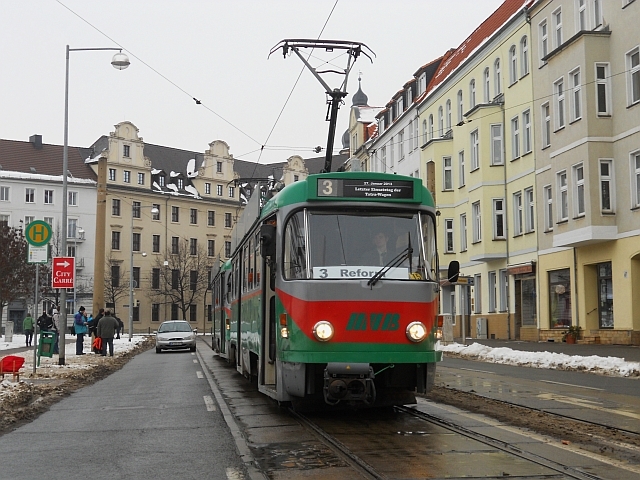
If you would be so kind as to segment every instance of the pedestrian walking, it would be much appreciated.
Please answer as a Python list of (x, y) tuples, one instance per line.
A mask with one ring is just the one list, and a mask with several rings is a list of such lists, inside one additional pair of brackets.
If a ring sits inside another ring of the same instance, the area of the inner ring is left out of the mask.
[(60, 317), (58, 307), (54, 307), (52, 311), (53, 330), (55, 333), (55, 341), (53, 354), (59, 354), (59, 325)]
[(51, 331), (53, 328), (53, 322), (52, 318), (48, 315), (46, 311), (44, 311), (42, 315), (38, 318), (36, 323), (38, 328), (39, 328), (40, 332), (45, 331)]
[(97, 336), (102, 339), (102, 344), (101, 355), (106, 357), (107, 345), (109, 348), (109, 353), (113, 358), (114, 352), (113, 340), (118, 326), (117, 319), (113, 317), (110, 310), (106, 309), (103, 316), (99, 321), (97, 325)]
[(124, 335), (124, 325), (122, 321), (118, 316), (115, 317), (118, 324), (118, 329), (117, 327), (116, 334), (117, 334), (116, 338), (118, 339), (122, 338), (120, 336), (121, 331)]
[(85, 316), (85, 306), (80, 306), (79, 310), (74, 316), (74, 326), (76, 334), (76, 355), (84, 355), (83, 348), (84, 336), (88, 331), (88, 322)]
[(33, 337), (34, 329), (34, 321), (32, 317), (29, 311), (23, 322), (23, 330), (25, 334), (25, 341), (27, 347), (31, 346)]
[(95, 340), (97, 336), (97, 325), (99, 321), (104, 315), (104, 308), (100, 308), (98, 314), (88, 322), (88, 326), (91, 337), (92, 352), (97, 354), (101, 352), (93, 347)]

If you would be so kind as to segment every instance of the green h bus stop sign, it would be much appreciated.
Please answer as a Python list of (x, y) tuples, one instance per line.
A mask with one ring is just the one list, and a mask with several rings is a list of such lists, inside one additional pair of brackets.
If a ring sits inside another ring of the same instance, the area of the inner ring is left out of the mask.
[(29, 222), (25, 230), (25, 237), (27, 242), (31, 245), (38, 247), (47, 245), (51, 239), (52, 235), (52, 230), (50, 225), (46, 222), (39, 220)]

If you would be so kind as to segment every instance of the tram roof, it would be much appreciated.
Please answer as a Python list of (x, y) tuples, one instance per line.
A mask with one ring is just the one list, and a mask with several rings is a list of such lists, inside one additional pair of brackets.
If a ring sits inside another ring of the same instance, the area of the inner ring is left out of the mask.
[[(332, 172), (328, 173), (310, 175), (304, 180), (289, 184), (267, 202), (260, 213), (262, 217), (284, 206), (297, 203), (334, 201), (381, 202), (393, 204), (402, 203), (435, 207), (432, 195), (419, 178), (391, 174), (371, 172)], [(327, 185), (324, 191), (322, 185)]]

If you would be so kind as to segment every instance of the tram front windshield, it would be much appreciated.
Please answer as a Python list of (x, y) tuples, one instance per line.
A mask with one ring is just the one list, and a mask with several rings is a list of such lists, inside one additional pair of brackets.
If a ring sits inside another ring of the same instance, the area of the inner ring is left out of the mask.
[(369, 279), (383, 270), (382, 279), (412, 280), (432, 280), (436, 279), (435, 268), (435, 231), (433, 219), (429, 214), (416, 212), (402, 213), (396, 212), (373, 214), (357, 211), (340, 213), (302, 210), (290, 217), (285, 228), (284, 249), (284, 275), (286, 279)]

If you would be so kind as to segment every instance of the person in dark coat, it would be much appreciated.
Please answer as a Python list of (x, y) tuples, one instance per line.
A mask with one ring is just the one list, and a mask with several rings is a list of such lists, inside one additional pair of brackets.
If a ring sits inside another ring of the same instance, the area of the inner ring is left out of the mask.
[(101, 355), (106, 356), (107, 346), (108, 344), (110, 354), (113, 358), (114, 350), (113, 342), (118, 323), (115, 317), (111, 316), (111, 312), (108, 308), (103, 317), (99, 321), (97, 325), (97, 334), (102, 340), (102, 348)]
[(39, 331), (51, 331), (53, 328), (53, 319), (48, 315), (46, 311), (37, 319), (37, 325), (39, 329)]
[(116, 331), (116, 339), (120, 339), (121, 337), (120, 338), (121, 331), (123, 335), (124, 333), (124, 325), (122, 321), (119, 317), (116, 316), (115, 318), (116, 318), (118, 325), (118, 327)]

